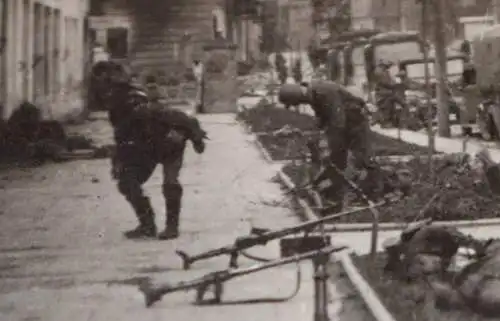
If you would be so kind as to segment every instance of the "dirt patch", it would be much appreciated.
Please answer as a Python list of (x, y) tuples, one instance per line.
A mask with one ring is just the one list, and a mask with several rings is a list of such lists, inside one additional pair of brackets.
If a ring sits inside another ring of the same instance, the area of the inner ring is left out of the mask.
[[(254, 133), (259, 133), (258, 139), (263, 146), (269, 153), (272, 159), (277, 161), (301, 158), (305, 145), (306, 139), (318, 139), (318, 134), (310, 133), (317, 131), (316, 122), (313, 116), (269, 105), (262, 104), (254, 108), (242, 111), (238, 114), (238, 118)], [(373, 154), (378, 156), (395, 155), (408, 155), (423, 154), (427, 153), (427, 148), (405, 142), (375, 133), (371, 133), (370, 137)], [(282, 135), (275, 132), (285, 127), (293, 129), (297, 129), (305, 133), (307, 137), (303, 139), (293, 136)]]
[(384, 267), (386, 258), (384, 253), (379, 253), (373, 263), (368, 256), (353, 256), (353, 261), (361, 274), (378, 295), (381, 301), (392, 314), (396, 320), (415, 321), (473, 321), (500, 320), (500, 318), (488, 319), (468, 311), (446, 311), (440, 310), (435, 307), (433, 293), (424, 282), (407, 283), (399, 280), (392, 275), (384, 272)]
[[(405, 162), (386, 162), (395, 170), (402, 169), (410, 171), (412, 185), (410, 194), (396, 203), (379, 208), (381, 222), (411, 222), (434, 195), (439, 194), (429, 206), (427, 210), (419, 219), (432, 218), (436, 221), (473, 220), (483, 218), (500, 218), (500, 198), (492, 194), (488, 185), (484, 180), (479, 180), (480, 176), (466, 165), (460, 165), (450, 156), (449, 158), (432, 160), (436, 173), (435, 180), (431, 177), (428, 163), (426, 158), (421, 158)], [(282, 169), (296, 185), (302, 185), (307, 178), (305, 173), (308, 168), (306, 164), (289, 164)], [(369, 213), (362, 212), (357, 215), (340, 218), (338, 223), (364, 223), (371, 222), (371, 217)], [(347, 190), (346, 200), (354, 202), (356, 200), (352, 191)], [(380, 161), (380, 166), (386, 165)]]

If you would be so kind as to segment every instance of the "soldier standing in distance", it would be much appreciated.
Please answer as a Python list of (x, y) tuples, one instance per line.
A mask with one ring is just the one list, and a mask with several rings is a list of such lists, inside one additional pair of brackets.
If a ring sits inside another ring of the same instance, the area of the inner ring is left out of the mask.
[(396, 91), (398, 85), (391, 75), (389, 70), (393, 63), (386, 61), (380, 61), (374, 72), (375, 80), (375, 90), (376, 104), (379, 110), (380, 119), (382, 127), (392, 127), (395, 115), (395, 104), (398, 103), (405, 105), (403, 101), (399, 99)]

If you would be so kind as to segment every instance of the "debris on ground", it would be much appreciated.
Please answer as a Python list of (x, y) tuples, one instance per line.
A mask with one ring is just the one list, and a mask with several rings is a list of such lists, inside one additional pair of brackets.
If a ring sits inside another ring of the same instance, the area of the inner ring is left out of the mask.
[(0, 162), (13, 164), (25, 162), (31, 162), (35, 164), (39, 164), (49, 161), (59, 162), (80, 159), (89, 159), (109, 157), (110, 153), (110, 147), (97, 147), (90, 138), (83, 136), (78, 133), (68, 134), (63, 123), (53, 120), (47, 120), (43, 119), (41, 109), (29, 102), (23, 102), (12, 114), (8, 120), (0, 125)]
[(469, 309), (456, 310), (456, 309), (449, 310), (443, 309), (436, 305), (435, 295), (426, 281), (407, 282), (393, 277), (391, 273), (386, 273), (385, 268), (387, 257), (387, 253), (377, 253), (374, 261), (371, 260), (370, 255), (354, 256), (352, 258), (355, 265), (360, 273), (378, 295), (381, 301), (396, 320), (407, 320), (430, 321), (438, 320), (449, 321), (498, 321), (500, 318), (488, 318), (473, 312)]
[[(435, 201), (419, 219), (431, 218), (436, 221), (474, 220), (482, 218), (500, 218), (500, 198), (491, 191), (486, 180), (482, 179), (478, 171), (472, 168), (468, 162), (464, 162), (463, 154), (452, 154), (440, 159), (433, 159), (432, 164), (436, 174), (433, 178), (431, 173), (428, 159), (424, 157), (402, 162), (391, 161), (379, 162), (380, 167), (390, 165), (394, 171), (403, 170), (409, 173), (412, 184), (410, 193), (400, 201), (383, 206), (379, 209), (381, 222), (407, 222), (412, 221), (431, 198), (438, 194)], [(305, 172), (311, 169), (309, 164), (287, 164), (283, 170), (295, 184), (302, 184)], [(371, 222), (372, 219), (370, 213), (362, 213), (354, 216), (347, 216), (339, 219), (339, 223), (348, 223)], [(360, 202), (353, 192), (348, 190), (346, 197), (350, 202)]]

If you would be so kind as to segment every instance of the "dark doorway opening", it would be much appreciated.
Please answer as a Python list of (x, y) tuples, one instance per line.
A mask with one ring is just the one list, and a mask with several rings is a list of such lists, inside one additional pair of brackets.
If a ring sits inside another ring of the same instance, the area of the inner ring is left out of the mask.
[(109, 28), (107, 31), (107, 49), (110, 55), (110, 59), (123, 59), (127, 58), (128, 54), (128, 28)]

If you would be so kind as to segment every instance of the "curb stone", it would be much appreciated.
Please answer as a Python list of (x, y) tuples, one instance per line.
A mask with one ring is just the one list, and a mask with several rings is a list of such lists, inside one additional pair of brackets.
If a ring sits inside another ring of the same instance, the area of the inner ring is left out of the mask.
[[(252, 135), (254, 139), (254, 144), (260, 152), (267, 163), (271, 165), (280, 165), (279, 162), (273, 161), (266, 149), (265, 149), (257, 138), (249, 129), (244, 123), (240, 122), (242, 130), (246, 133)], [(336, 292), (335, 285), (332, 281), (327, 283), (328, 289), (328, 297), (331, 297), (331, 294)], [(304, 200), (298, 199), (300, 206), (307, 206)], [(339, 253), (335, 253), (331, 255), (333, 259), (338, 260), (337, 254)], [(331, 302), (329, 301), (328, 305), (337, 304), (337, 302)], [(281, 164), (280, 169), (277, 169), (278, 173), (281, 172), (281, 168), (283, 164)], [(312, 213), (308, 213), (308, 221), (310, 215), (315, 215)], [(330, 307), (328, 313), (330, 316)]]
[(347, 276), (363, 300), (375, 319), (378, 321), (396, 321), (395, 319), (383, 304), (380, 300), (376, 292), (372, 288), (369, 284), (360, 273), (354, 264), (351, 258), (349, 253), (345, 252), (338, 255), (342, 267), (346, 273)]
[[(337, 262), (339, 261), (349, 280), (363, 300), (374, 318), (378, 321), (395, 321), (394, 317), (389, 312), (381, 302), (376, 293), (358, 271), (353, 262), (347, 250), (340, 253), (335, 253), (333, 256)], [(307, 220), (313, 220), (317, 219), (317, 216), (307, 203), (302, 198), (296, 198), (299, 205), (303, 210)], [(294, 185), (288, 176), (279, 169), (278, 174), (280, 178), (288, 189), (293, 189)], [(329, 228), (325, 228), (325, 231), (329, 232)], [(335, 226), (332, 226), (335, 232)]]
[[(341, 265), (350, 281), (365, 303), (373, 316), (378, 321), (395, 321), (395, 320), (378, 298), (375, 292), (364, 279), (354, 265), (349, 255), (345, 251), (341, 253), (335, 253), (332, 255), (334, 259), (340, 261)], [(299, 205), (303, 210), (307, 220), (313, 220), (317, 218), (317, 216), (307, 203), (302, 198), (296, 198)], [(257, 136), (253, 134), (255, 138), (255, 145), (260, 151), (268, 163), (275, 163), (257, 138)], [(278, 175), (284, 184), (290, 189), (294, 189), (294, 184), (281, 168), (278, 171)], [(328, 282), (329, 295), (332, 292), (332, 288), (336, 286), (333, 282)], [(247, 127), (243, 126), (245, 131), (250, 131)]]
[(277, 162), (273, 160), (269, 152), (264, 147), (256, 135), (251, 135), (254, 136), (254, 143), (261, 154), (266, 161), (266, 162), (270, 163), (274, 163)]

